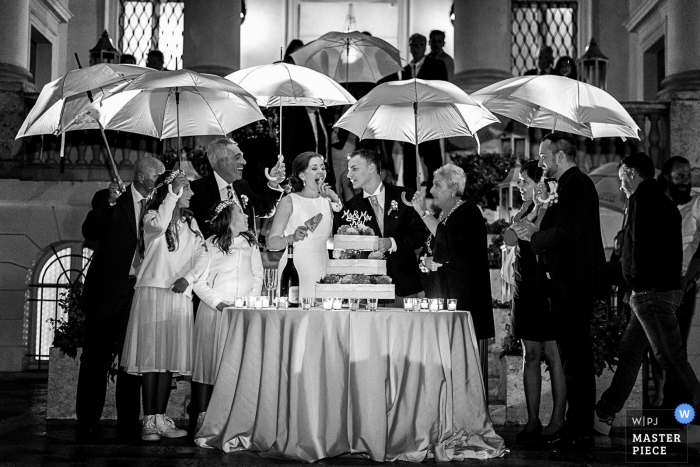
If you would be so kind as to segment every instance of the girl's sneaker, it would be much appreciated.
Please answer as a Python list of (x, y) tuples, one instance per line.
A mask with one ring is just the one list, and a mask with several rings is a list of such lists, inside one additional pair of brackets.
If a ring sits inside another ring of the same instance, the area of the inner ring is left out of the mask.
[(173, 420), (168, 417), (164, 414), (156, 414), (155, 417), (155, 426), (159, 433), (161, 437), (170, 438), (178, 438), (187, 436), (187, 431), (182, 429), (177, 428)]
[(141, 439), (145, 441), (161, 441), (161, 436), (158, 429), (156, 427), (156, 415), (145, 415), (143, 419), (143, 426), (141, 432)]

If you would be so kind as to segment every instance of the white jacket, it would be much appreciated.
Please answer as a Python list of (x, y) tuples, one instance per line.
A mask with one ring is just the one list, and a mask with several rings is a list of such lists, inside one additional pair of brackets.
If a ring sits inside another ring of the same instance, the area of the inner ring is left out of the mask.
[[(174, 251), (169, 251), (165, 234), (172, 218), (173, 211), (179, 197), (169, 193), (157, 211), (148, 211), (143, 218), (144, 226), (145, 255), (138, 272), (136, 287), (154, 287), (170, 289), (177, 280), (183, 277), (188, 281), (189, 285), (184, 293), (189, 297), (192, 293), (192, 286), (199, 277), (203, 275), (208, 265), (209, 259), (201, 233), (198, 237), (182, 219), (178, 221), (179, 247)], [(199, 231), (196, 221), (192, 218), (191, 223), (192, 229)]]
[(212, 236), (206, 242), (210, 260), (208, 269), (194, 285), (194, 291), (206, 305), (213, 309), (221, 302), (233, 303), (236, 296), (257, 296), (261, 295), (264, 271), (260, 252), (257, 246), (251, 246), (244, 237), (239, 235), (233, 241), (228, 254), (223, 253), (212, 241)]

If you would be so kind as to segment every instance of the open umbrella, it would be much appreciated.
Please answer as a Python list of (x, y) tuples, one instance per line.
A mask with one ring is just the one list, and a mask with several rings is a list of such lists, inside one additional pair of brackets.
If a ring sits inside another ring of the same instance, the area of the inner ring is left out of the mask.
[(389, 43), (379, 38), (367, 35), (357, 31), (350, 32), (330, 32), (309, 43), (292, 54), (295, 63), (324, 74), (339, 82), (371, 82), (375, 83), (382, 78), (402, 69), (399, 51)]
[[(147, 68), (133, 65), (99, 64), (87, 68), (70, 71), (64, 76), (45, 85), (38, 97), (37, 101), (25, 119), (15, 139), (27, 136), (50, 134), (56, 135), (63, 134), (67, 131), (86, 129), (100, 129), (103, 137), (114, 173), (121, 185), (121, 181), (103, 130), (97, 121), (85, 113), (86, 108), (91, 104), (93, 98), (101, 98), (108, 93), (117, 92), (138, 76), (151, 70)], [(64, 138), (61, 139), (61, 155), (63, 155)]]
[(116, 94), (97, 100), (90, 108), (105, 128), (142, 134), (161, 138), (159, 139), (177, 137), (177, 154), (180, 159), (180, 136), (211, 135), (224, 135), (244, 125), (264, 118), (253, 96), (239, 86), (224, 78), (213, 75), (197, 73), (184, 69), (173, 71), (151, 71), (140, 76)]
[(508, 117), (530, 126), (577, 134), (593, 138), (621, 136), (639, 139), (637, 125), (629, 114), (616, 99), (606, 92), (594, 86), (562, 76), (541, 75), (509, 78), (491, 85), (471, 94), (472, 98), (494, 113)]
[(282, 156), (282, 106), (291, 106), (325, 107), (329, 106), (354, 104), (357, 100), (341, 86), (330, 78), (311, 69), (282, 62), (243, 69), (226, 76), (227, 79), (239, 85), (256, 97), (259, 106), (279, 106), (280, 118), (280, 159)]
[[(355, 134), (361, 139), (378, 139), (397, 140), (415, 144), (417, 149), (420, 142), (457, 136), (473, 136), (478, 141), (476, 133), (479, 129), (499, 121), (494, 115), (458, 87), (446, 81), (412, 79), (381, 84), (353, 105), (338, 121), (334, 126), (343, 128)], [(421, 165), (418, 151), (416, 149), (416, 159), (419, 181)]]

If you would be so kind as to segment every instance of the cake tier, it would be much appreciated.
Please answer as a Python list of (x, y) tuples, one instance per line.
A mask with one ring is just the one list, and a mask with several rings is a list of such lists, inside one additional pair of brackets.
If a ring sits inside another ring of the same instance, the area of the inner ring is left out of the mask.
[(334, 249), (351, 249), (365, 251), (374, 251), (378, 249), (379, 236), (347, 235), (335, 235), (333, 238)]
[(394, 300), (395, 296), (395, 288), (394, 284), (317, 284), (315, 286), (316, 298), (330, 297), (337, 298), (350, 298), (365, 299), (369, 298), (386, 299)]
[(327, 274), (354, 274), (377, 275), (386, 275), (386, 260), (364, 259), (334, 259), (327, 262)]

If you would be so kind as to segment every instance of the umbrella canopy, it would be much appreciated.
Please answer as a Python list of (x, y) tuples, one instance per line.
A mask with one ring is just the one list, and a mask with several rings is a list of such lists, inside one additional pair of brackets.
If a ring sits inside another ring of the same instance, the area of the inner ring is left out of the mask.
[(357, 31), (350, 32), (330, 32), (311, 42), (292, 54), (295, 63), (323, 74), (339, 82), (376, 82), (382, 78), (402, 69), (399, 51), (389, 43), (376, 37), (366, 35)]
[(202, 135), (224, 135), (244, 125), (264, 118), (253, 96), (239, 86), (228, 80), (214, 75), (202, 74), (183, 69), (174, 71), (151, 71), (140, 76), (117, 93), (97, 101), (91, 107), (105, 128), (142, 134), (162, 138)]
[[(618, 175), (620, 163), (616, 162), (610, 162), (600, 166), (588, 173), (588, 175), (593, 181), (598, 193), (600, 206), (617, 212), (624, 213), (626, 207), (627, 201), (626, 195), (620, 189), (621, 184)], [(658, 176), (661, 170), (655, 168), (655, 175)]]
[(472, 94), (473, 99), (493, 112), (516, 120), (526, 125), (582, 135), (592, 138), (611, 137), (615, 136), (637, 138), (639, 129), (633, 119), (617, 100), (601, 89), (569, 78), (551, 75), (541, 75), (510, 78), (486, 87)]
[(144, 67), (129, 65), (98, 64), (84, 69), (73, 70), (62, 77), (45, 85), (36, 102), (21, 126), (16, 138), (35, 135), (48, 134), (58, 134), (73, 130), (99, 128), (97, 122), (88, 116), (84, 112), (91, 102), (87, 95), (89, 90), (94, 98), (101, 98), (109, 92), (116, 92), (138, 76), (151, 70)]
[(227, 79), (240, 86), (256, 97), (259, 106), (310, 106), (315, 107), (341, 105), (350, 105), (356, 102), (356, 99), (334, 80), (323, 74), (308, 68), (281, 62), (272, 64), (253, 67), (237, 71), (227, 76)]
[[(361, 139), (377, 139), (398, 140), (414, 144), (436, 139), (458, 136), (475, 136), (478, 130), (490, 124), (499, 122), (494, 115), (455, 85), (445, 81), (413, 79), (381, 84), (353, 105), (338, 121), (334, 126), (343, 128), (355, 134)], [(414, 103), (418, 110), (414, 112)]]

